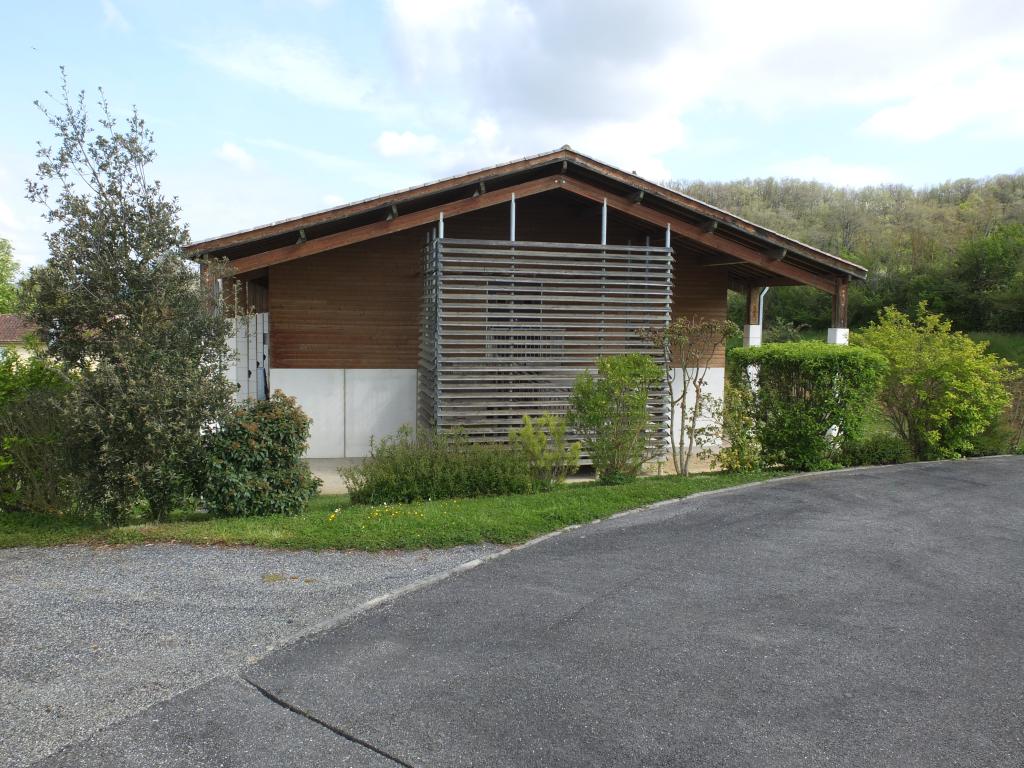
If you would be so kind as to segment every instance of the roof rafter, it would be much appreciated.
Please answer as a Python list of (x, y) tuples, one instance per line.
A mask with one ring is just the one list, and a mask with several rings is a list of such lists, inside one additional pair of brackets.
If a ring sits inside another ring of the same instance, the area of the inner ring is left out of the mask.
[(709, 229), (666, 213), (654, 210), (625, 196), (617, 195), (583, 181), (561, 175), (556, 175), (525, 182), (498, 190), (482, 193), (477, 189), (474, 196), (360, 227), (239, 258), (231, 262), (238, 275), (434, 222), (442, 212), (449, 218), (511, 201), (514, 194), (519, 199), (556, 189), (561, 189), (597, 203), (607, 202), (609, 207), (631, 217), (662, 227), (669, 227), (674, 235), (726, 255), (775, 275), (809, 285), (831, 294), (837, 292), (835, 279), (813, 273), (778, 258), (778, 249), (761, 251), (722, 236), (720, 228)]
[(510, 202), (513, 195), (523, 198), (560, 187), (565, 181), (565, 176), (549, 176), (430, 208), (405, 214), (392, 219), (370, 224), (333, 234), (235, 259), (230, 263), (238, 275), (363, 241), (428, 224), (437, 221), (440, 213), (450, 217)]
[(607, 191), (572, 178), (566, 178), (562, 188), (599, 203), (606, 200), (608, 206), (661, 227), (671, 227), (672, 234), (728, 255), (772, 273), (797, 280), (831, 294), (835, 293), (836, 287), (834, 279), (812, 273), (793, 264), (774, 258), (774, 254), (762, 252), (722, 236), (717, 228), (710, 232), (699, 226), (669, 214), (663, 213), (632, 202), (626, 197), (612, 194)]

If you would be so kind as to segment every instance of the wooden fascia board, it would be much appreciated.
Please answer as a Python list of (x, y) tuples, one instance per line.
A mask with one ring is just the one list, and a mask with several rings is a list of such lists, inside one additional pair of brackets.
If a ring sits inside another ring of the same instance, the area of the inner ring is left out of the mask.
[(415, 212), (401, 215), (391, 220), (383, 221), (236, 259), (230, 262), (238, 275), (345, 246), (436, 222), (442, 212), (447, 218), (510, 202), (513, 195), (523, 198), (561, 187), (566, 181), (565, 177), (559, 175), (542, 178)]
[(326, 223), (352, 217), (378, 208), (385, 209), (394, 204), (398, 204), (465, 186), (477, 187), (481, 181), (488, 181), (508, 175), (531, 170), (562, 161), (564, 175), (569, 164), (591, 172), (640, 192), (729, 225), (742, 232), (790, 250), (825, 266), (861, 279), (866, 275), (866, 269), (765, 229), (682, 194), (645, 180), (563, 147), (555, 151), (406, 190), (284, 221), (195, 243), (186, 249), (189, 254), (197, 256)]
[(416, 199), (472, 185), (477, 190), (481, 181), (487, 183), (507, 175), (528, 171), (563, 160), (568, 156), (565, 150), (556, 151), (507, 164), (435, 182), (422, 186), (365, 200), (340, 207), (274, 223), (266, 226), (234, 233), (194, 243), (186, 248), (187, 253), (197, 256), (266, 238), (298, 231), (300, 229), (345, 219), (377, 209), (386, 210), (392, 205), (402, 205)]
[(831, 294), (836, 291), (836, 279), (814, 274), (788, 262), (780, 261), (767, 254), (723, 237), (715, 230), (708, 233), (700, 226), (683, 220), (670, 214), (655, 211), (641, 204), (632, 202), (629, 198), (611, 193), (589, 184), (572, 178), (566, 178), (561, 188), (599, 203), (606, 201), (609, 206), (628, 215), (662, 227), (670, 227), (673, 234), (756, 266), (769, 272), (793, 279)]
[(571, 161), (580, 167), (674, 205), (680, 206), (713, 220), (717, 220), (747, 234), (791, 251), (818, 262), (827, 267), (863, 279), (867, 273), (867, 269), (771, 231), (696, 199), (607, 165), (588, 157), (576, 155)]

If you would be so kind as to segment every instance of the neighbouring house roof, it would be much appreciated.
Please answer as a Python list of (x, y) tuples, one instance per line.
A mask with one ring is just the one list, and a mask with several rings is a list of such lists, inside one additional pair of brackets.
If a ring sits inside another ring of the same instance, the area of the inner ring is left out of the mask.
[(194, 243), (188, 249), (189, 255), (223, 257), (235, 264), (240, 274), (251, 274), (270, 266), (435, 221), (441, 212), (447, 218), (530, 195), (559, 190), (608, 205), (618, 213), (662, 227), (708, 253), (729, 258), (730, 277), (743, 284), (768, 284), (766, 278), (779, 280), (776, 284), (808, 284), (833, 293), (837, 282), (866, 278), (866, 268), (761, 226), (696, 199), (565, 148), (349, 204)]
[(0, 314), (0, 344), (7, 345), (18, 344), (22, 344), (27, 336), (37, 331), (36, 326), (21, 316), (14, 314)]

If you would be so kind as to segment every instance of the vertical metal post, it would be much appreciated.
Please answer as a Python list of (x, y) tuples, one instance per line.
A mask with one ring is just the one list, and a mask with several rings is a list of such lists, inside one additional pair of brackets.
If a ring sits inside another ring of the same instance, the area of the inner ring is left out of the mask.
[(671, 227), (670, 223), (666, 225), (665, 238), (665, 247), (667, 248), (671, 247)]
[(434, 326), (433, 330), (434, 338), (434, 401), (433, 426), (436, 430), (441, 427), (441, 412), (440, 405), (442, 394), (441, 389), (441, 373), (443, 365), (442, 354), (442, 342), (441, 325), (443, 294), (442, 290), (443, 270), (443, 252), (440, 239), (433, 246), (433, 256), (435, 267), (435, 278), (434, 291), (435, 295), (434, 308)]
[(510, 210), (510, 242), (516, 242), (516, 207), (515, 194), (513, 193), (511, 197)]
[(444, 236), (444, 220), (443, 211), (439, 213), (438, 232), (438, 238), (443, 240)]
[(605, 198), (602, 205), (601, 224), (601, 245), (607, 245), (607, 211), (608, 213), (607, 199)]

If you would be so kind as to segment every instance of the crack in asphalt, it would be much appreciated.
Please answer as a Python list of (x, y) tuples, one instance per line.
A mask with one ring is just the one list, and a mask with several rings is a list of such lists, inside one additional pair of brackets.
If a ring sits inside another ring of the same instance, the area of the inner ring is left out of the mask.
[(294, 705), (244, 676), (239, 674), (239, 678), (271, 702), (320, 726), (349, 741), (373, 752), (387, 759), (404, 768), (416, 768), (414, 764), (409, 763), (377, 746), (343, 730)]

